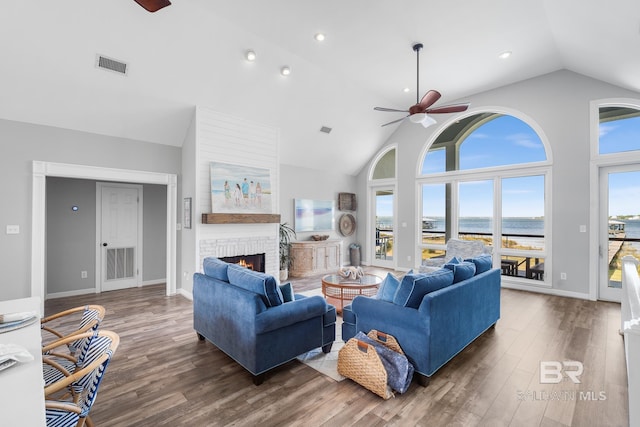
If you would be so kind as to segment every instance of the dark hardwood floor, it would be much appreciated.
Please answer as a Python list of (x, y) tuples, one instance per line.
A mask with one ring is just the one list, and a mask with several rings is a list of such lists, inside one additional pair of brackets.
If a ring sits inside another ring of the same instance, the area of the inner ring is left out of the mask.
[[(502, 314), (497, 326), (480, 337), (436, 373), (426, 389), (414, 382), (406, 393), (386, 401), (349, 380), (337, 382), (294, 360), (270, 372), (261, 386), (253, 386), (251, 375), (210, 343), (198, 341), (192, 326), (192, 302), (181, 296), (166, 297), (164, 284), (154, 286), (50, 300), (45, 302), (46, 314), (89, 303), (103, 304), (107, 309), (102, 328), (116, 331), (121, 337), (120, 346), (106, 373), (91, 415), (97, 426), (227, 426), (289, 426), (451, 426), (625, 426), (628, 422), (628, 400), (623, 338), (618, 334), (620, 322), (620, 304), (587, 301), (504, 289), (502, 293)], [(568, 361), (583, 361), (584, 367), (580, 385), (567, 380), (557, 384), (540, 384), (540, 361)], [(292, 280), (296, 291), (320, 288), (319, 278)]]

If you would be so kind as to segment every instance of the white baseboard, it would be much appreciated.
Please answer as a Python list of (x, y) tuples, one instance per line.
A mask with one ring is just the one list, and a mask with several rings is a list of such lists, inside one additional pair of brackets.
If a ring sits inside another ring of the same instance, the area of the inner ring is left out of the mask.
[(82, 295), (91, 294), (95, 294), (97, 289), (93, 288), (89, 288), (91, 289), (86, 289), (70, 291), (67, 291), (55, 293), (47, 293), (46, 298), (47, 299), (52, 299), (68, 297)]
[(501, 286), (504, 288), (511, 289), (519, 290), (537, 293), (547, 294), (557, 296), (567, 297), (579, 299), (592, 300), (591, 295), (587, 293), (580, 293), (571, 291), (567, 291), (551, 288), (544, 287), (523, 285), (524, 284), (506, 283), (502, 282)]
[(176, 290), (176, 293), (192, 301), (193, 301), (193, 295), (192, 293), (181, 288)]
[(152, 280), (142, 281), (140, 285), (141, 286), (145, 286), (162, 284), (166, 284), (166, 279), (154, 279)]

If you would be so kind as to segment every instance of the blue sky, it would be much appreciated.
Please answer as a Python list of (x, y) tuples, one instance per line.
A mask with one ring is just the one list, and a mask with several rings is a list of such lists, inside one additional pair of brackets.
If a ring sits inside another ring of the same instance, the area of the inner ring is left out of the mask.
[[(543, 144), (538, 136), (529, 125), (512, 116), (501, 116), (481, 126), (467, 137), (460, 149), (460, 170), (466, 170), (546, 160), (546, 156)], [(538, 217), (544, 215), (544, 180), (542, 176), (503, 180), (503, 217)], [(460, 216), (488, 217), (493, 215), (493, 181), (464, 182), (459, 187), (460, 201)], [(436, 191), (437, 194), (423, 195), (423, 208), (424, 216), (444, 216), (444, 192), (443, 187)], [(429, 153), (423, 165), (423, 173), (444, 172), (444, 150)]]
[[(640, 215), (640, 172), (625, 172), (609, 174), (609, 216), (628, 215)], [(626, 119), (602, 123), (599, 130), (600, 134), (600, 140), (599, 150), (600, 154), (605, 154), (635, 150), (640, 150), (640, 116)]]
[[(543, 145), (538, 136), (529, 125), (512, 116), (501, 116), (481, 126), (468, 136), (461, 148), (460, 169), (465, 170), (545, 160), (546, 156)], [(544, 178), (540, 176), (504, 179), (502, 185), (503, 217), (540, 217), (544, 215)], [(635, 150), (640, 150), (640, 117), (602, 123), (600, 127), (600, 154)], [(640, 172), (610, 175), (610, 215), (640, 215)], [(463, 183), (460, 188), (460, 216), (492, 216), (492, 201), (493, 186), (488, 182)], [(444, 216), (444, 186), (440, 186), (437, 191), (430, 189), (431, 193), (423, 195), (423, 208), (424, 216)], [(431, 151), (423, 164), (422, 174), (445, 172), (445, 150)], [(393, 210), (392, 197), (378, 198), (378, 215), (391, 217)]]
[(640, 215), (640, 172), (622, 172), (609, 174), (609, 216), (628, 215)]

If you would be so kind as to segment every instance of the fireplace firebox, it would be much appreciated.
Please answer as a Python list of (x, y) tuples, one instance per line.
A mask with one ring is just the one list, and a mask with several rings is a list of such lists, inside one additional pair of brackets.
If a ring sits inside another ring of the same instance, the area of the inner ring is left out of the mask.
[(242, 255), (238, 256), (224, 257), (219, 258), (227, 263), (236, 264), (254, 271), (261, 272), (265, 272), (265, 252), (260, 254)]

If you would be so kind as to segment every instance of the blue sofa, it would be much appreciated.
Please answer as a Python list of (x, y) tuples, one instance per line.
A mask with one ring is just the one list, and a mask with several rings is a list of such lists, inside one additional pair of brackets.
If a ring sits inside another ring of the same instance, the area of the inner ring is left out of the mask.
[(321, 347), (325, 353), (330, 352), (335, 336), (336, 309), (319, 296), (306, 297), (301, 295), (293, 295), (289, 284), (280, 287), (272, 276), (247, 269), (234, 264), (228, 264), (216, 258), (206, 258), (203, 263), (203, 274), (194, 273), (193, 302), (194, 328), (200, 340), (208, 340), (253, 374), (254, 385), (263, 383), (265, 372), (289, 361), (306, 352)]
[(382, 284), (377, 295), (373, 297), (358, 296), (343, 311), (342, 337), (345, 342), (359, 331), (367, 332), (373, 329), (393, 335), (398, 341), (410, 362), (414, 365), (416, 377), (421, 385), (427, 386), (430, 378), (434, 373), (485, 331), (495, 325), (500, 316), (500, 270), (492, 268), (490, 255), (463, 261), (457, 267), (447, 263), (442, 269), (426, 274), (408, 274), (400, 281), (389, 274)]

